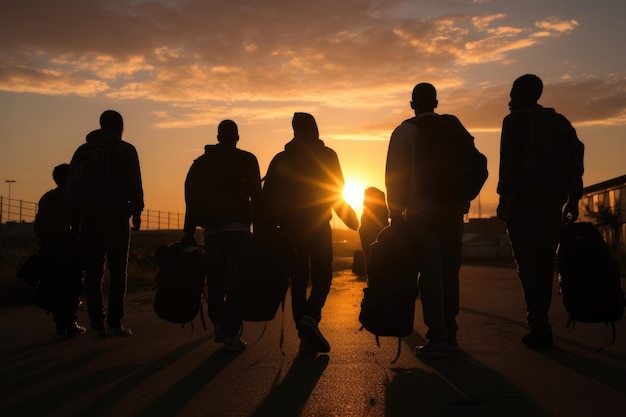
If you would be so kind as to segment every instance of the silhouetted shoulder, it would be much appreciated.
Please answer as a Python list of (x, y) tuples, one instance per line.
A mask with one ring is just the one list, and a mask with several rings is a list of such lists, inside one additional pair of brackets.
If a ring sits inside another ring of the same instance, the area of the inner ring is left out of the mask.
[(246, 160), (249, 161), (253, 161), (257, 163), (258, 163), (257, 158), (253, 153), (240, 149), (236, 149), (241, 158)]
[(415, 116), (414, 118), (408, 119), (404, 121), (394, 129), (392, 133), (392, 137), (397, 136), (410, 135), (414, 135), (417, 130), (417, 127), (415, 121)]

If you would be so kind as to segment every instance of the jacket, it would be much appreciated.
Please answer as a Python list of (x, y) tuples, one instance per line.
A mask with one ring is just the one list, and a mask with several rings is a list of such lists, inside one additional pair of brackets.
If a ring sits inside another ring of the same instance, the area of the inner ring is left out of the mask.
[(257, 159), (252, 153), (238, 149), (233, 145), (222, 143), (205, 146), (205, 153), (193, 162), (188, 172), (185, 182), (185, 199), (186, 203), (185, 232), (191, 232), (198, 226), (209, 228), (218, 228), (226, 224), (234, 222), (250, 226), (254, 221), (253, 208), (256, 204), (261, 188), (260, 172)]
[(332, 217), (332, 208), (343, 201), (342, 194), (344, 179), (336, 152), (324, 144), (319, 138), (310, 137), (308, 138), (295, 138), (286, 144), (283, 151), (276, 155), (269, 165), (264, 186), (264, 194), (268, 199), (269, 208), (278, 219), (278, 223), (289, 228), (314, 230), (328, 223)]
[(135, 147), (131, 144), (123, 140), (120, 133), (112, 130), (102, 129), (98, 129), (89, 133), (86, 138), (86, 143), (103, 143), (108, 145), (109, 151), (109, 178), (112, 185), (112, 193), (111, 200), (108, 207), (104, 208), (105, 211), (110, 209), (117, 213), (130, 216), (141, 214), (144, 208), (144, 198), (140, 166), (137, 152)]
[(386, 163), (385, 181), (387, 190), (387, 198), (391, 219), (397, 219), (411, 217), (427, 220), (461, 216), (469, 210), (470, 201), (477, 195), (488, 175), (486, 158), (475, 148), (474, 139), (455, 116), (432, 113), (423, 113), (404, 122), (395, 129), (391, 136)]
[(36, 235), (42, 244), (45, 244), (58, 241), (68, 241), (71, 237), (71, 220), (69, 211), (67, 208), (65, 196), (65, 188), (58, 187), (45, 193), (39, 201), (37, 213), (34, 222), (34, 230)]
[(531, 130), (531, 118), (534, 112), (544, 110), (540, 104), (531, 107), (513, 111), (504, 118), (502, 127), (500, 149), (499, 181), (497, 187), (497, 191), (503, 201), (510, 203), (515, 196), (525, 201), (529, 198), (540, 198), (545, 202), (549, 201), (558, 204), (562, 204), (569, 200), (577, 201), (581, 198), (583, 185), (582, 177), (584, 170), (583, 164), (584, 146), (576, 137), (576, 144), (578, 151), (578, 167), (572, 174), (571, 180), (566, 188), (558, 191), (550, 190), (543, 190), (542, 186), (529, 178), (525, 177), (524, 163), (527, 158), (529, 138)]

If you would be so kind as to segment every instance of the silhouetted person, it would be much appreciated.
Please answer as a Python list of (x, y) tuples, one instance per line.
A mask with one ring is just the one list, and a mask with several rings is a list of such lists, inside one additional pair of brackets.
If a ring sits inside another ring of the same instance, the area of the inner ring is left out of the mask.
[(366, 264), (370, 258), (371, 252), (371, 245), (376, 239), (378, 233), (389, 225), (389, 215), (384, 192), (375, 187), (369, 187), (364, 190), (363, 212), (360, 223), (359, 232), (360, 240), (362, 249), (365, 255)]
[(424, 321), (428, 328), (426, 336), (428, 343), (424, 346), (417, 346), (416, 355), (428, 357), (445, 357), (451, 351), (456, 350), (458, 325), (455, 320), (459, 310), (459, 276), (464, 214), (468, 212), (470, 202), (479, 192), (487, 176), (486, 159), (474, 146), (473, 138), (456, 117), (451, 115), (438, 115), (434, 111), (438, 104), (435, 87), (427, 83), (419, 83), (413, 89), (411, 107), (415, 112), (415, 117), (404, 122), (395, 129), (391, 136), (386, 163), (386, 176), (387, 198), (392, 224), (399, 224), (409, 232), (414, 249), (419, 272), (419, 285), (422, 301)]
[(195, 245), (195, 234), (196, 226), (203, 227), (207, 266), (208, 314), (215, 327), (215, 342), (224, 342), (226, 351), (240, 351), (246, 349), (246, 342), (240, 339), (242, 320), (235, 307), (237, 294), (236, 269), (250, 236), (253, 217), (252, 205), (256, 203), (261, 189), (260, 171), (257, 159), (252, 153), (235, 148), (239, 139), (237, 124), (231, 120), (223, 120), (218, 127), (217, 144), (205, 146), (205, 153), (193, 162), (186, 177), (185, 186), (186, 211), (183, 243)]
[[(139, 230), (141, 223), (141, 213), (144, 207), (142, 182), (138, 155), (134, 146), (122, 139), (124, 125), (122, 116), (117, 111), (107, 110), (100, 115), (100, 128), (89, 133), (86, 138), (86, 143), (77, 149), (70, 164), (69, 185), (71, 189), (69, 195), (74, 224), (79, 224), (81, 246), (85, 249), (85, 292), (91, 329), (103, 336), (107, 334), (113, 336), (129, 336), (133, 333), (122, 325), (124, 313), (127, 278), (128, 255), (130, 240), (130, 230), (129, 219), (132, 219), (132, 230)], [(110, 281), (108, 296), (108, 310), (105, 314), (103, 295), (103, 282), (106, 264), (108, 269)], [(80, 181), (87, 182), (88, 189), (82, 188), (83, 196), (76, 196), (74, 190), (85, 186)], [(99, 168), (87, 168), (91, 164), (83, 161), (97, 159)]]
[(82, 288), (82, 269), (77, 255), (75, 237), (71, 229), (71, 222), (70, 213), (66, 203), (66, 187), (69, 164), (60, 164), (53, 169), (52, 175), (57, 187), (45, 193), (39, 201), (34, 223), (34, 231), (41, 245), (40, 253), (44, 260), (44, 269), (43, 274), (47, 275), (46, 280), (51, 284), (46, 287), (52, 292), (53, 318), (56, 324), (56, 333), (60, 336), (68, 336), (84, 334), (87, 329), (77, 323), (77, 309)]
[(532, 74), (526, 74), (515, 80), (511, 89), (509, 106), (511, 113), (504, 118), (501, 135), (499, 182), (497, 188), (500, 199), (497, 211), (498, 218), (505, 221), (520, 279), (524, 292), (527, 309), (527, 319), (530, 332), (521, 339), (528, 347), (537, 348), (552, 346), (553, 340), (548, 314), (551, 302), (552, 282), (554, 278), (555, 254), (559, 241), (562, 222), (566, 220), (575, 221), (578, 217), (578, 202), (582, 195), (582, 181), (584, 145), (577, 139), (575, 131), (565, 118), (563, 126), (570, 136), (569, 145), (556, 150), (549, 165), (557, 168), (555, 172), (545, 173), (538, 163), (548, 156), (548, 148), (535, 142), (535, 133), (542, 122), (556, 115), (553, 109), (544, 108), (537, 103), (543, 91), (543, 84), (540, 78)]
[[(264, 193), (270, 200), (270, 204), (280, 227), (294, 242), (297, 254), (291, 274), (291, 287), (293, 315), (301, 341), (300, 352), (329, 352), (330, 346), (317, 326), (322, 316), (322, 310), (331, 286), (332, 276), (332, 230), (329, 222), (332, 217), (331, 209), (341, 213), (341, 206), (346, 207), (342, 194), (344, 178), (336, 152), (324, 144), (320, 139), (317, 125), (313, 116), (307, 113), (295, 113), (292, 122), (294, 138), (285, 145), (285, 150), (277, 154), (270, 163), (264, 185)], [(358, 220), (352, 211), (353, 218), (343, 216), (344, 222), (355, 231), (358, 227)], [(311, 286), (310, 292), (307, 297), (307, 287), (310, 280)]]

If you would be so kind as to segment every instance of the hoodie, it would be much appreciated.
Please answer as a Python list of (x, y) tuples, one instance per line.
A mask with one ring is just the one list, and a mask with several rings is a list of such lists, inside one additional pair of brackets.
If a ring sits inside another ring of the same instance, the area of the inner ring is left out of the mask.
[(122, 140), (121, 133), (113, 130), (99, 129), (89, 133), (86, 138), (86, 143), (102, 143), (108, 145), (109, 153), (109, 178), (112, 185), (112, 190), (113, 194), (110, 209), (125, 215), (140, 214), (144, 208), (142, 181), (139, 161), (137, 151), (133, 145)]
[(275, 156), (269, 166), (265, 181), (264, 192), (272, 203), (271, 205), (281, 224), (301, 229), (308, 228), (314, 229), (322, 226), (332, 218), (331, 208), (342, 199), (344, 179), (336, 152), (325, 145), (320, 138), (314, 117), (307, 113), (295, 113), (292, 122), (295, 137), (285, 145), (284, 150)]

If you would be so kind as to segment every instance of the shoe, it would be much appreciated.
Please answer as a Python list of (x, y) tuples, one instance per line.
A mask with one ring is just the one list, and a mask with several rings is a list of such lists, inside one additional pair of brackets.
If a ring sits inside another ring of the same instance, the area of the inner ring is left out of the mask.
[(330, 346), (328, 342), (318, 328), (318, 324), (316, 320), (309, 316), (304, 315), (300, 321), (299, 325), (297, 326), (300, 336), (310, 342), (313, 347), (317, 352), (324, 353), (330, 352)]
[(130, 328), (126, 328), (122, 326), (118, 327), (109, 327), (107, 333), (107, 335), (115, 337), (128, 337), (132, 335), (132, 331)]
[(553, 346), (553, 341), (552, 337), (543, 337), (535, 335), (532, 332), (522, 337), (522, 342), (528, 347), (532, 349), (540, 349), (549, 348)]
[(76, 322), (70, 322), (66, 327), (66, 334), (67, 336), (71, 336), (82, 335), (86, 333), (86, 328)]
[(551, 329), (550, 325), (532, 326), (531, 324), (530, 328), (530, 332), (526, 335), (522, 337), (522, 342), (527, 346), (532, 349), (537, 349), (548, 348), (553, 346), (553, 338)]
[(214, 342), (217, 343), (224, 343), (224, 330), (222, 325), (215, 325), (214, 328)]
[(248, 344), (239, 337), (234, 337), (224, 336), (224, 351), (229, 352), (240, 352), (246, 350)]
[(448, 357), (449, 353), (455, 349), (446, 342), (433, 342), (429, 341), (426, 345), (416, 347), (415, 351), (416, 357), (433, 358), (444, 358)]
[(304, 354), (318, 353), (317, 352), (317, 351), (311, 342), (307, 340), (307, 339), (303, 337), (300, 341), (299, 349), (299, 353)]

